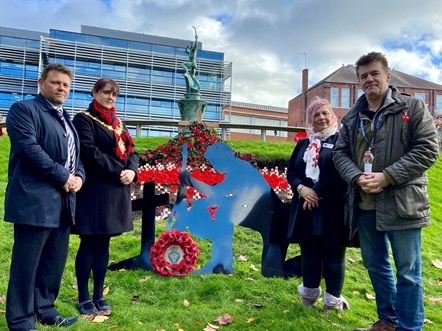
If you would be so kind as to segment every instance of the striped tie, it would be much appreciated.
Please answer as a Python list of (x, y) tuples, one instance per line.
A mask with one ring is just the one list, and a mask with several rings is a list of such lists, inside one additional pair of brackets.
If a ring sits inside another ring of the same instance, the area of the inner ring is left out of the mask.
[(63, 110), (62, 108), (56, 108), (58, 114), (62, 121), (65, 128), (66, 134), (68, 137), (68, 168), (72, 174), (76, 173), (75, 172), (76, 153), (76, 149), (73, 135), (70, 128), (68, 126), (64, 117)]

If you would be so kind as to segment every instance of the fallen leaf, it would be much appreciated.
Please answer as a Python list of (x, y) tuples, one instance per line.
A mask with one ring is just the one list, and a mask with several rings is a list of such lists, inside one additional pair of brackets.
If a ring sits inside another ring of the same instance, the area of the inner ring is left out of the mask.
[(353, 259), (349, 258), (348, 260), (350, 263), (354, 263), (357, 262)]
[(438, 285), (442, 285), (442, 278), (437, 278), (436, 281), (437, 286)]
[(251, 323), (255, 321), (255, 318), (248, 318), (246, 321), (246, 323)]
[(289, 313), (289, 310), (284, 310), (283, 313), (285, 314)]
[(365, 296), (366, 299), (369, 300), (375, 300), (375, 296), (372, 295), (368, 293), (366, 293)]
[(222, 315), (217, 317), (214, 321), (214, 322), (218, 322), (219, 325), (227, 325), (233, 322), (234, 318), (228, 314), (224, 314)]
[(442, 261), (441, 261), (437, 259), (432, 261), (433, 266), (434, 266), (439, 269), (442, 269)]
[(244, 279), (247, 281), (254, 281), (254, 279), (249, 277)]
[(240, 262), (247, 262), (248, 260), (247, 256), (241, 255), (239, 256), (238, 256), (237, 260)]
[(166, 331), (166, 329), (156, 329), (156, 331)]
[(424, 320), (424, 324), (435, 324), (429, 319), (425, 318)]
[(92, 321), (92, 322), (97, 323), (101, 323), (105, 321), (110, 317), (102, 315), (98, 315), (94, 317)]
[(254, 271), (259, 271), (259, 270), (256, 266), (252, 264), (250, 267), (250, 269), (252, 269)]
[(183, 303), (184, 307), (187, 307), (185, 308), (189, 307), (190, 304), (188, 300), (186, 299), (184, 299)]
[(103, 290), (103, 296), (106, 296), (109, 292), (110, 289), (109, 286), (105, 286)]
[(87, 321), (92, 322), (92, 321), (95, 317), (95, 315), (83, 315), (79, 318), (81, 318)]
[(76, 284), (74, 284), (70, 287), (73, 287), (71, 288), (78, 291), (78, 284), (74, 283)]
[(360, 293), (360, 292), (355, 290), (356, 291), (351, 292), (355, 295), (359, 295)]
[(236, 299), (233, 301), (239, 303), (243, 302), (243, 299), (238, 299), (240, 298)]
[(202, 325), (202, 322), (198, 321), (195, 321), (194, 324), (197, 325)]
[(119, 269), (118, 272), (123, 272), (127, 270), (123, 268), (121, 269)]
[(214, 330), (218, 330), (219, 328), (220, 327), (209, 323), (207, 323), (207, 326)]
[(257, 308), (262, 308), (265, 306), (263, 304), (259, 303), (254, 303), (254, 306)]
[(0, 304), (3, 304), (1, 305), (5, 304), (6, 300), (6, 299), (5, 295), (0, 295)]
[(145, 276), (147, 277), (143, 277), (139, 279), (139, 282), (143, 283), (150, 279), (152, 277), (149, 276)]
[(0, 309), (0, 313), (3, 314), (5, 314), (6, 311), (4, 309)]
[(442, 299), (441, 297), (437, 298), (431, 297), (427, 299), (431, 302), (437, 303), (441, 302), (442, 304)]

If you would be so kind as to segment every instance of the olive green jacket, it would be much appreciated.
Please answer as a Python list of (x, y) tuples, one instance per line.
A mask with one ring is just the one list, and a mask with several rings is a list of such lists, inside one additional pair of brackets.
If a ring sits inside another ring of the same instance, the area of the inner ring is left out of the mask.
[[(395, 87), (391, 87), (382, 107), (377, 112), (384, 112), (375, 140), (376, 150), (375, 161), (373, 165), (373, 172), (384, 172), (391, 183), (381, 192), (376, 194), (376, 226), (379, 231), (397, 230), (424, 227), (430, 224), (430, 214), (426, 172), (436, 161), (438, 157), (438, 143), (436, 129), (431, 115), (422, 101), (405, 94), (401, 94)], [(359, 112), (368, 104), (363, 94), (342, 121), (342, 127), (333, 154), (333, 160), (337, 170), (348, 185), (345, 219), (346, 224), (350, 229), (351, 237), (356, 231), (357, 227), (355, 213), (359, 196), (358, 189), (353, 182), (362, 172), (357, 163), (356, 139), (358, 139), (359, 121)]]

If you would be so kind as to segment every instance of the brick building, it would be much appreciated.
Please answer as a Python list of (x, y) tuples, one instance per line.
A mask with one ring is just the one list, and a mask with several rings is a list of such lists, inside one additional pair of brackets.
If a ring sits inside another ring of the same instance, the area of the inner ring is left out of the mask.
[[(308, 69), (304, 69), (302, 73), (302, 93), (289, 101), (288, 108), (288, 126), (305, 126), (305, 110), (313, 97), (318, 96), (329, 100), (339, 120), (348, 112), (350, 108), (363, 93), (358, 82), (355, 65), (347, 65), (340, 68), (313, 86), (308, 89)], [(395, 86), (402, 92), (407, 93), (423, 100), (433, 115), (442, 115), (442, 85), (430, 82), (407, 74), (393, 69), (392, 68), (390, 84)], [(288, 140), (293, 140), (295, 133), (289, 133)]]
[[(288, 109), (283, 107), (279, 107), (242, 102), (232, 101), (231, 106), (224, 109), (223, 116), (223, 121), (237, 124), (256, 125), (263, 125), (283, 127), (287, 127), (288, 123)], [(232, 140), (262, 140), (261, 131), (256, 129), (230, 129), (228, 133), (227, 139)], [(287, 141), (287, 132), (281, 131), (277, 132), (267, 130), (265, 141)]]

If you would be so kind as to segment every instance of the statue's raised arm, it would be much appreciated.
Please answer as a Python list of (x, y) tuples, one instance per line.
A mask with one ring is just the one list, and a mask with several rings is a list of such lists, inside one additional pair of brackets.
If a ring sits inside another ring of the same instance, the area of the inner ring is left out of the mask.
[(200, 85), (198, 80), (195, 75), (196, 74), (197, 64), (196, 59), (197, 61), (197, 55), (198, 37), (196, 28), (193, 26), (195, 33), (195, 38), (194, 42), (191, 42), (186, 48), (186, 52), (189, 57), (189, 61), (181, 63), (181, 66), (184, 70), (184, 74), (186, 82), (186, 93), (198, 93), (200, 89)]

